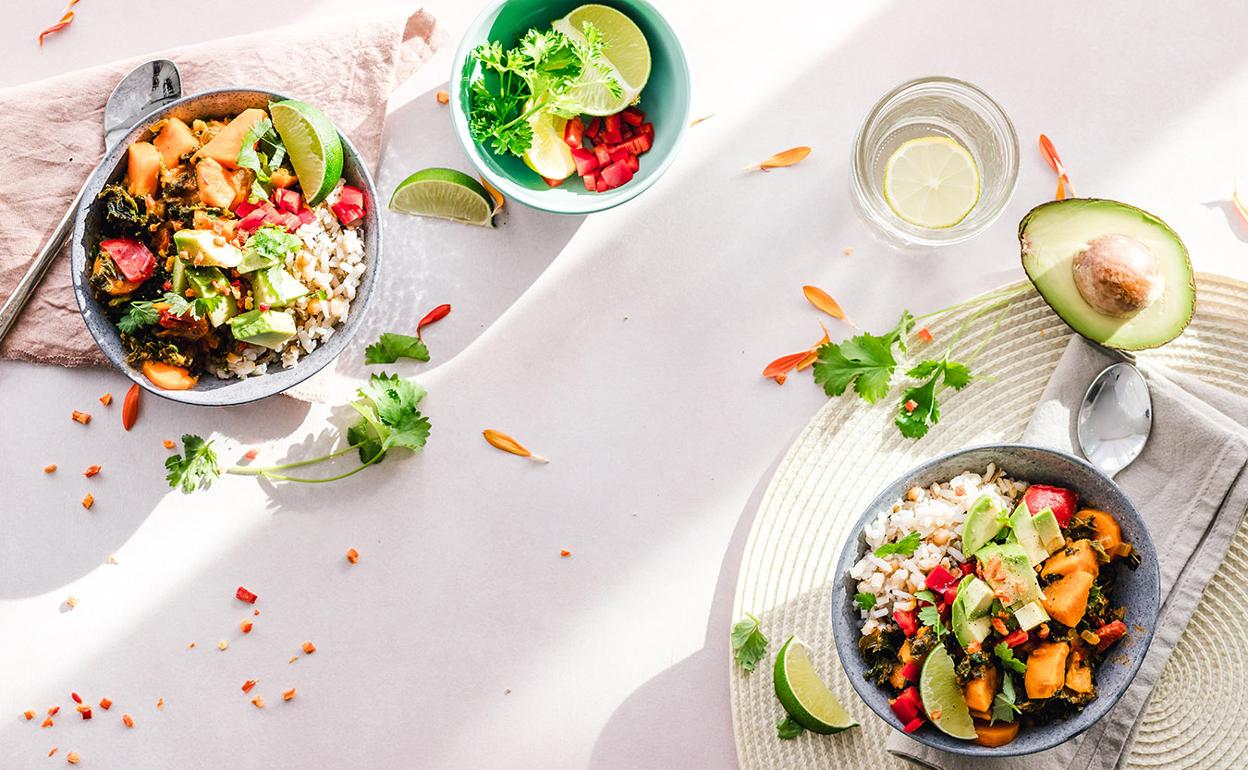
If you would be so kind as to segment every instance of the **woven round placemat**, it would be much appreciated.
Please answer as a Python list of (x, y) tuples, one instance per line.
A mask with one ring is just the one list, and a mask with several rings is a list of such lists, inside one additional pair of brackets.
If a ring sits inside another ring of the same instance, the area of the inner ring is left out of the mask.
[[(744, 674), (729, 660), (734, 729), (740, 765), (747, 768), (907, 768), (911, 765), (883, 750), (888, 728), (856, 696), (837, 660), (830, 618), (831, 579), (847, 530), (882, 486), (922, 460), (977, 443), (1018, 441), (1072, 333), (1034, 291), (1026, 291), (1012, 306), (980, 356), (975, 372), (993, 376), (959, 393), (942, 393), (942, 421), (920, 442), (903, 439), (892, 424), (892, 403), (868, 407), (857, 398), (832, 398), (808, 424), (780, 464), (765, 493), (744, 550), (734, 604), (734, 620), (747, 611), (759, 616), (771, 640), (768, 657), (752, 674)], [(1248, 527), (1242, 524), (1179, 644), (1175, 647), (1146, 711), (1127, 766), (1134, 768), (1248, 768), (1248, 733), (1242, 729), (1248, 709), (1241, 687), (1248, 679), (1248, 624), (1241, 623), (1243, 608), (1248, 605)], [(1248, 326), (1248, 283), (1201, 273), (1198, 277), (1198, 313), (1183, 336), (1160, 350), (1141, 354), (1140, 359), (1156, 361), (1248, 398), (1248, 371), (1242, 365)], [(862, 727), (831, 736), (804, 734), (795, 740), (778, 740), (775, 723), (785, 715), (774, 694), (771, 671), (775, 653), (790, 633), (809, 643), (816, 667)], [(958, 349), (971, 350), (990, 337), (994, 318), (990, 315), (971, 322)], [(937, 341), (948, 338), (970, 315), (965, 309), (928, 324)]]

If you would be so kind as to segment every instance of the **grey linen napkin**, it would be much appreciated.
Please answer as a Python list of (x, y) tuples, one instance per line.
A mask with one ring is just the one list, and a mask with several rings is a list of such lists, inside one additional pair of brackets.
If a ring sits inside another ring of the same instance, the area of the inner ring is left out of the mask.
[[(1248, 401), (1190, 377), (1157, 367), (1142, 365), (1150, 386), (1154, 419), (1152, 435), (1141, 456), (1115, 478), (1145, 518), (1160, 561), (1162, 607), (1153, 640), (1137, 677), (1114, 709), (1081, 736), (1053, 749), (1029, 756), (988, 759), (963, 757), (923, 746), (900, 732), (891, 733), (885, 746), (890, 753), (937, 770), (1050, 770), (1061, 767), (1076, 770), (1110, 770), (1124, 765), (1148, 699), (1174, 646), (1178, 642), (1214, 572), (1220, 564), (1248, 506)], [(1101, 369), (1117, 360), (1075, 336), (1061, 358), (1022, 441), (1078, 454), (1074, 418), (1087, 386)]]

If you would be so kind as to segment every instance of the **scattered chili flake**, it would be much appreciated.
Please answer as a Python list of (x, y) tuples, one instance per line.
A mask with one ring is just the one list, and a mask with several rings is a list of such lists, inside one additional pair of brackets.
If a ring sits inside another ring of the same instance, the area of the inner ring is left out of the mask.
[(929, 343), (933, 341), (933, 335), (927, 327), (922, 327), (917, 333), (918, 338), (925, 343)]
[(253, 448), (244, 453), (245, 458), (250, 461), (255, 460), (258, 454), (258, 450)]
[(162, 443), (165, 448), (171, 450), (175, 448), (176, 444), (173, 440), (165, 439)]
[(241, 688), (244, 693), (249, 693), (254, 687), (258, 683), (257, 680), (253, 680), (247, 679), (243, 684)]
[(103, 467), (99, 465), (92, 465), (85, 470), (83, 474), (84, 476), (89, 478), (99, 474)]
[(316, 647), (313, 643), (309, 641), (305, 641), (302, 645), (302, 649), (304, 653), (308, 655), (312, 654), (316, 651)]
[(908, 399), (903, 405), (904, 409), (909, 413), (911, 413), (917, 408), (918, 404), (912, 399)]
[(58, 747), (51, 747), (53, 748), (49, 751), (48, 756), (49, 757), (53, 756), (59, 749)]
[(47, 717), (41, 724), (41, 728), (48, 728), (54, 725), (53, 719), (51, 717)]
[(296, 695), (296, 688), (292, 688), (288, 690), (283, 692), (282, 695), (284, 701), (289, 701), (294, 699)]
[(442, 304), (429, 311), (425, 316), (421, 318), (417, 325), (417, 336), (420, 337), (423, 328), (432, 324), (444, 318), (451, 312), (452, 308), (451, 304)]
[(113, 398), (111, 393), (104, 393), (99, 399), (100, 403), (106, 406), (110, 406)]
[(188, 644), (188, 649), (193, 649), (196, 647), (196, 643), (193, 641)]
[(254, 609), (253, 612), (253, 616), (259, 616), (261, 613), (259, 609)]
[(358, 563), (359, 559), (359, 554), (358, 550), (352, 547), (347, 550), (346, 554), (346, 558), (349, 563), (354, 564)]
[(298, 660), (298, 656), (294, 655), (288, 660), (288, 664), (292, 664)]
[(28, 710), (23, 713), (23, 715), (27, 721), (32, 721), (36, 714), (33, 710)]
[(483, 430), (483, 436), (488, 443), (496, 448), (506, 452), (533, 460), (540, 463), (548, 463), (549, 460), (533, 453), (509, 435), (491, 429)]
[(158, 699), (156, 706), (157, 710), (163, 710), (164, 704), (164, 702), (163, 697)]
[(87, 413), (75, 410), (71, 414), (71, 419), (84, 425), (88, 424), (91, 419), (91, 415)]
[(242, 601), (253, 604), (257, 601), (258, 596), (254, 593), (242, 586), (239, 586), (236, 592), (236, 598)]
[(84, 509), (90, 510), (94, 503), (94, 499), (93, 494), (89, 493), (84, 496), (81, 503)]
[(246, 634), (250, 633), (253, 627), (253, 623), (250, 619), (245, 619), (240, 622), (240, 629), (242, 633)]
[(50, 464), (45, 466), (43, 470), (45, 474), (49, 474), (54, 472), (58, 469), (56, 464)]
[(89, 706), (81, 705), (77, 707), (78, 712), (80, 713), (83, 720), (88, 720), (92, 719), (92, 710)]
[(48, 708), (47, 714), (49, 717), (54, 716), (58, 713), (60, 709), (59, 705)]
[(75, 608), (78, 602), (77, 597), (72, 595), (66, 598), (65, 604), (71, 609)]
[(76, 703), (80, 704), (83, 702), (81, 697), (75, 692), (71, 692), (71, 697)]
[(67, 763), (75, 765), (79, 763), (80, 759), (79, 755), (76, 752), (70, 751), (66, 756)]
[(122, 422), (124, 430), (129, 431), (134, 425), (137, 420), (139, 412), (141, 389), (137, 383), (130, 387), (124, 399), (122, 411)]
[(112, 701), (106, 697), (100, 700), (99, 705), (103, 710), (110, 710), (112, 703)]
[(438, 90), (435, 95), (437, 102), (441, 104), (447, 104), (449, 101), (449, 95), (447, 91), (443, 90)]
[(560, 551), (560, 556), (566, 558), (571, 556), (571, 552), (570, 551), (565, 549)]
[(251, 699), (251, 703), (257, 708), (264, 708), (265, 704), (264, 700), (261, 696), (257, 695)]
[(128, 728), (134, 728), (134, 721), (131, 715), (127, 714), (123, 714), (122, 719), (123, 724)]
[(218, 650), (225, 651), (229, 645), (227, 640), (223, 639), (218, 642)]
[(116, 565), (119, 563), (114, 554), (110, 554), (106, 559), (105, 563), (111, 565)]
[(855, 250), (853, 246), (845, 246), (842, 251), (845, 256), (852, 256)]

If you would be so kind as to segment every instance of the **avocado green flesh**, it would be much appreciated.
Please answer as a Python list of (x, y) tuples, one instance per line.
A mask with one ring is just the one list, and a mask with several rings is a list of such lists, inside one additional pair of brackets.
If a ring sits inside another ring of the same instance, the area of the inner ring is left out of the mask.
[(1032, 519), (1032, 514), (1025, 503), (1020, 503), (1010, 518), (1011, 525), (1016, 541), (1026, 552), (1033, 566), (1039, 565), (1049, 555), (1049, 551), (1042, 542)]
[(228, 282), (225, 275), (219, 268), (211, 267), (201, 268), (183, 267), (182, 272), (184, 282), (195, 292), (195, 296), (208, 298), (220, 296), (224, 296), (224, 301), (216, 304), (207, 317), (214, 327), (220, 326), (229, 319), (237, 314), (237, 303), (233, 296), (221, 292), (217, 287)]
[(994, 596), (987, 584), (973, 576), (967, 576), (961, 583), (951, 609), (951, 625), (959, 644), (965, 648), (972, 642), (982, 642), (987, 636), (991, 628), (989, 619), (985, 616), (992, 604)]
[(1061, 532), (1060, 527), (1051, 508), (1044, 508), (1032, 518), (1032, 523), (1041, 542), (1049, 554), (1054, 553), (1064, 545), (1065, 539)]
[(261, 311), (254, 310), (237, 316), (230, 321), (232, 333), (237, 340), (268, 348), (275, 349), (295, 335), (296, 328), (293, 316), (286, 312), (274, 310)]
[[(1195, 284), (1187, 249), (1175, 231), (1155, 216), (1130, 205), (1104, 199), (1068, 199), (1046, 203), (1035, 208), (1022, 219), (1019, 230), (1023, 267), (1038, 291), (1055, 312), (1079, 334), (1108, 347), (1135, 350), (1157, 347), (1177, 337), (1191, 320), (1195, 305)], [(1106, 315), (1093, 308), (1082, 296), (1075, 284), (1072, 265), (1075, 258), (1093, 239), (1110, 234), (1124, 235), (1139, 241), (1157, 257), (1163, 281), (1163, 291), (1160, 297), (1131, 316), (1121, 317)]]
[(198, 267), (208, 266), (226, 268), (236, 268), (244, 256), (238, 248), (227, 242), (215, 243), (221, 237), (209, 230), (181, 230), (174, 233), (173, 238), (175, 247), (180, 254), (185, 252), (190, 263)]
[(975, 555), (981, 566), (985, 580), (992, 588), (995, 595), (1008, 605), (1034, 601), (1044, 598), (1029, 558), (1023, 547), (1015, 542), (1006, 544), (990, 544), (980, 549)]
[(994, 538), (1002, 528), (1002, 523), (999, 517), (1001, 510), (993, 496), (984, 493), (971, 504), (963, 524), (962, 536), (964, 553), (973, 553)]
[(280, 267), (272, 267), (253, 272), (249, 278), (256, 303), (276, 307), (283, 307), (308, 293), (308, 289), (286, 270)]

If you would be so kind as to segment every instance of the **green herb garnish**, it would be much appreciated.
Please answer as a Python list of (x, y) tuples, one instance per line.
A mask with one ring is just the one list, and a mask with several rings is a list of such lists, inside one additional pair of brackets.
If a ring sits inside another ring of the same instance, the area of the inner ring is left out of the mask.
[(239, 167), (251, 169), (255, 174), (249, 199), (268, 199), (271, 175), (280, 166), (286, 154), (286, 147), (267, 115), (253, 124), (244, 137), (236, 162)]
[(995, 656), (1007, 667), (1018, 673), (1024, 673), (1026, 670), (1026, 664), (1014, 656), (1012, 648), (1004, 642), (1000, 642), (995, 646), (993, 651)]
[(141, 328), (155, 324), (159, 318), (159, 311), (153, 307), (153, 303), (146, 301), (137, 301), (129, 303), (125, 315), (118, 320), (116, 324), (119, 330), (125, 334), (133, 335)]
[(1002, 691), (996, 694), (993, 700), (990, 725), (996, 721), (1013, 722), (1017, 713), (1022, 713), (1016, 704), (1016, 693), (1011, 673), (1007, 671), (1003, 673)]
[(248, 239), (245, 244), (245, 249), (259, 259), (261, 269), (283, 264), (290, 255), (298, 251), (302, 246), (302, 241), (298, 235), (286, 232), (284, 228), (272, 225), (267, 225), (257, 229)]
[(873, 594), (865, 592), (858, 592), (855, 596), (855, 602), (860, 609), (866, 611), (871, 610), (875, 605), (877, 601), (877, 597)]
[(747, 672), (753, 671), (758, 661), (765, 657), (768, 640), (761, 630), (761, 623), (758, 618), (748, 612), (745, 617), (734, 625), (731, 632), (731, 642), (735, 659), (742, 669)]
[(912, 531), (900, 540), (893, 543), (887, 543), (881, 546), (874, 551), (874, 556), (883, 558), (889, 555), (898, 554), (905, 556), (911, 556), (920, 544), (921, 538), (917, 531)]
[(212, 448), (212, 443), (192, 434), (184, 434), (182, 438), (183, 446), (183, 454), (168, 457), (165, 462), (167, 473), (166, 478), (171, 488), (180, 489), (185, 494), (189, 494), (197, 489), (207, 489), (221, 475), (216, 455)]
[(922, 625), (932, 627), (936, 639), (942, 637), (946, 631), (942, 623), (939, 610), (935, 605), (929, 605), (919, 609), (918, 617)]
[(418, 337), (394, 333), (383, 333), (377, 343), (367, 346), (365, 350), (365, 364), (374, 364), (393, 363), (399, 358), (409, 358), (421, 361), (428, 361), (430, 357), (428, 349), (424, 342)]
[(777, 734), (780, 739), (785, 740), (791, 740), (801, 735), (806, 729), (790, 717), (786, 716), (777, 722)]

